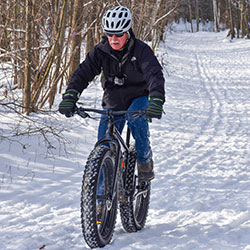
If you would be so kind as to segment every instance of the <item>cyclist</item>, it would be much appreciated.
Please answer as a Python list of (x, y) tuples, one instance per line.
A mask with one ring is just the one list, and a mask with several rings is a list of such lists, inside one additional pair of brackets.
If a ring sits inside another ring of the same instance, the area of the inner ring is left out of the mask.
[[(63, 96), (63, 99), (59, 105), (59, 112), (63, 114), (67, 117), (73, 116), (77, 102), (82, 92), (94, 78), (102, 72), (101, 82), (104, 92), (102, 100), (102, 105), (104, 109), (120, 110), (142, 110), (146, 109), (146, 117), (141, 117), (133, 119), (129, 119), (130, 115), (115, 118), (115, 124), (119, 131), (121, 132), (125, 124), (125, 118), (135, 140), (135, 145), (137, 153), (139, 180), (151, 181), (154, 178), (152, 152), (150, 145), (148, 120), (155, 118), (161, 119), (165, 98), (164, 83), (164, 79), (161, 66), (148, 45), (135, 37), (132, 28), (132, 15), (128, 8), (121, 6), (116, 6), (105, 13), (102, 20), (102, 26), (104, 33), (102, 41), (89, 51), (85, 59), (79, 66), (74, 73)], [(107, 124), (106, 120), (106, 116), (102, 115), (98, 130), (98, 139), (101, 139), (105, 134)]]

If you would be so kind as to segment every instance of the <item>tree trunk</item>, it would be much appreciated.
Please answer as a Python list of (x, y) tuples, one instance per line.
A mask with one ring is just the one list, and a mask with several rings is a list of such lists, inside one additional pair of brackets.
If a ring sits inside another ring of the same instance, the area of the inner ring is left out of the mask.
[(81, 22), (81, 15), (83, 7), (81, 5), (82, 1), (80, 0), (75, 0), (74, 7), (72, 25), (72, 35), (73, 35), (71, 47), (71, 56), (72, 60), (70, 64), (69, 71), (69, 78), (71, 78), (71, 77), (79, 65), (80, 63), (81, 43), (82, 39), (81, 38), (81, 29), (83, 28)]
[(234, 17), (235, 19), (235, 23), (237, 34), (237, 38), (241, 38), (240, 37), (241, 23), (240, 25), (241, 17), (240, 4), (238, 1), (236, 4), (236, 13)]
[(217, 0), (213, 0), (213, 6), (214, 22), (214, 28), (216, 32), (219, 32), (219, 22), (218, 9)]
[[(14, 31), (13, 34), (13, 45), (14, 51), (16, 51), (18, 47), (17, 44), (18, 43), (17, 39), (17, 35), (16, 31), (17, 27), (17, 5), (15, 0), (13, 14), (14, 19), (13, 26), (12, 26)], [(18, 62), (16, 58), (16, 56), (13, 61), (14, 61), (13, 74), (14, 72), (14, 85), (17, 85), (18, 80), (17, 82), (18, 76), (17, 78), (18, 73), (17, 66)]]
[[(90, 28), (87, 34), (86, 39), (86, 49), (85, 53), (87, 54), (94, 46), (95, 42), (95, 31), (93, 27), (91, 28)], [(92, 24), (92, 23), (96, 17), (97, 11), (97, 9), (96, 4), (94, 5), (90, 8), (89, 8), (88, 23), (87, 28), (91, 26)]]
[[(8, 7), (7, 0), (2, 0), (0, 6), (0, 23), (2, 26), (0, 29), (0, 48), (4, 49), (5, 53), (10, 50), (9, 43), (7, 27), (8, 25), (7, 11)], [(9, 57), (3, 58), (5, 57), (1, 57), (1, 60), (6, 61), (10, 60), (7, 58)], [(0, 54), (2, 53), (0, 50)]]
[(25, 56), (24, 75), (24, 96), (23, 100), (24, 106), (23, 112), (28, 115), (31, 111), (30, 107), (31, 107), (31, 59), (31, 18), (32, 4), (32, 0), (26, 0), (26, 16), (25, 20), (26, 24), (25, 46)]
[(241, 0), (240, 3), (241, 16), (240, 19), (241, 19), (240, 22), (241, 36), (243, 39), (246, 35), (246, 24), (248, 23), (245, 24), (246, 17), (245, 19), (246, 13), (246, 9), (245, 0)]
[(143, 22), (145, 11), (145, 6), (147, 6), (147, 1), (149, 0), (143, 0), (143, 3), (142, 1), (140, 8), (139, 21), (137, 27), (138, 25), (138, 28), (136, 32), (137, 37), (140, 39), (142, 38), (142, 32)]
[(196, 3), (195, 11), (196, 17), (196, 31), (199, 32), (199, 26), (200, 20), (199, 11), (200, 13), (199, 8), (199, 0), (196, 0), (195, 4)]
[(249, 25), (250, 21), (250, 3), (249, 3), (247, 8), (246, 9), (245, 14), (246, 12), (245, 17), (245, 25), (246, 37), (249, 38), (250, 38), (250, 23)]
[(153, 45), (155, 37), (157, 27), (154, 27), (155, 22), (157, 17), (158, 12), (161, 2), (161, 0), (156, 0), (154, 6), (152, 13), (152, 19), (150, 23), (149, 29), (151, 32), (149, 39), (151, 42), (152, 40), (152, 45)]
[(192, 18), (193, 20), (192, 13), (192, 8), (191, 1), (189, 0), (187, 0), (188, 8), (189, 12), (189, 16), (191, 27), (191, 31), (193, 34), (194, 29), (193, 31), (193, 27)]
[[(33, 19), (36, 18), (39, 10), (39, 6), (36, 2), (32, 7), (32, 13), (31, 28), (32, 32), (31, 37), (32, 41), (32, 45), (34, 48), (38, 48), (40, 45), (40, 36), (41, 38), (40, 30), (40, 26), (37, 20)], [(31, 78), (33, 78), (35, 70), (40, 61), (40, 50), (36, 50), (38, 49), (32, 51), (32, 65)]]
[(230, 27), (230, 31), (231, 39), (235, 38), (234, 22), (233, 20), (232, 9), (232, 5), (231, 0), (228, 0), (228, 7), (229, 17)]
[(55, 58), (56, 56), (55, 65), (56, 63), (55, 72), (53, 78), (52, 86), (49, 95), (49, 107), (52, 108), (57, 90), (58, 78), (60, 70), (60, 66), (62, 62), (62, 54), (63, 48), (64, 38), (66, 27), (66, 18), (65, 18), (68, 7), (68, 3), (67, 0), (65, 0), (65, 5), (62, 10), (62, 15), (61, 13), (60, 18), (63, 20), (59, 20), (59, 28), (57, 28), (62, 30), (57, 30), (57, 34), (59, 32), (60, 34), (58, 44), (58, 46), (56, 46), (56, 53)]

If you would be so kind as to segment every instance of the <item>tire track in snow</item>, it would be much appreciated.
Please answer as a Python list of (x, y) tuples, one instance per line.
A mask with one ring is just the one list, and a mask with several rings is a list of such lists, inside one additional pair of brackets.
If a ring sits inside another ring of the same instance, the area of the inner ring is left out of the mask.
[[(213, 153), (215, 151), (216, 147), (213, 141), (214, 136), (218, 133), (218, 127), (221, 121), (220, 108), (221, 104), (217, 94), (214, 90), (208, 73), (205, 64), (199, 55), (200, 54), (193, 49), (188, 57), (193, 58), (193, 71), (200, 84), (201, 88), (205, 94), (206, 101), (209, 105), (205, 119), (199, 122), (199, 126), (198, 131), (195, 131), (190, 137), (187, 142), (182, 145), (182, 150), (179, 150), (175, 156), (176, 162), (179, 166), (176, 172), (176, 174), (180, 177), (187, 172), (191, 170), (196, 171), (195, 165), (196, 165), (206, 158), (210, 157)], [(176, 43), (184, 50), (187, 48), (182, 46), (189, 41), (186, 39), (185, 41)], [(181, 121), (189, 123), (188, 119), (184, 119)], [(196, 121), (198, 121), (200, 117), (196, 117)], [(207, 147), (209, 143), (211, 143), (211, 147)], [(187, 124), (188, 127), (191, 124)]]
[[(183, 136), (182, 140), (178, 137), (179, 145), (175, 144), (175, 149), (171, 153), (169, 149), (163, 157), (156, 155), (162, 170), (166, 167), (166, 163), (168, 168), (177, 168), (176, 173), (179, 177), (190, 171), (196, 171), (197, 167), (203, 162), (210, 163), (214, 163), (214, 156), (220, 154), (223, 149), (227, 151), (229, 146), (225, 147), (225, 143), (231, 140), (233, 136), (237, 137), (237, 133), (241, 134), (241, 124), (238, 112), (234, 104), (228, 111), (228, 103), (230, 102), (227, 98), (227, 84), (230, 83), (230, 76), (226, 83), (222, 81), (227, 78), (227, 72), (230, 67), (232, 60), (237, 60), (238, 65), (247, 62), (239, 57), (234, 57), (228, 52), (228, 66), (224, 61), (220, 62), (220, 59), (227, 56), (224, 51), (219, 48), (225, 45), (218, 40), (204, 41), (201, 40), (205, 38), (196, 37), (197, 43), (193, 44), (192, 34), (184, 39), (176, 39), (175, 44), (170, 43), (172, 54), (178, 54), (179, 60), (177, 65), (179, 77), (184, 83), (176, 82), (174, 83), (179, 86), (174, 94), (180, 94), (179, 100), (185, 104), (181, 107), (179, 104), (177, 111), (180, 117), (174, 116), (176, 126), (170, 129), (168, 133), (172, 133), (177, 130)], [(197, 104), (202, 103), (206, 108), (203, 113), (194, 105), (185, 110), (185, 105), (190, 105), (185, 99), (185, 97), (198, 98)], [(181, 70), (180, 65), (193, 71), (185, 76)], [(193, 87), (195, 93), (191, 96), (187, 96), (188, 88)], [(188, 133), (184, 131), (189, 125), (195, 128)], [(191, 65), (179, 63), (181, 60), (185, 61), (187, 58)], [(163, 132), (153, 132), (159, 136), (156, 136), (162, 139)], [(240, 84), (239, 88), (235, 88), (235, 92), (241, 92), (242, 87)], [(171, 148), (172, 142), (167, 144), (167, 148)], [(222, 69), (216, 67), (221, 63)], [(168, 137), (173, 141), (173, 135)], [(190, 115), (185, 117), (185, 113), (189, 113)], [(189, 51), (189, 54), (185, 54), (184, 51)], [(204, 42), (205, 47), (200, 48)], [(168, 109), (172, 109), (170, 103)], [(197, 82), (192, 84), (193, 79)], [(204, 103), (200, 102), (203, 97)], [(226, 72), (220, 72), (224, 69)], [(155, 145), (159, 145), (158, 141), (159, 139)], [(157, 150), (157, 146), (153, 151)], [(166, 120), (170, 123), (172, 121)]]
[(169, 60), (172, 75), (166, 78), (166, 101), (165, 106), (166, 116), (156, 125), (152, 124), (153, 149), (155, 157), (156, 179), (153, 183), (152, 196), (152, 208), (156, 215), (149, 217), (152, 223), (164, 226), (163, 232), (169, 249), (208, 249), (246, 249), (250, 244), (248, 238), (250, 230), (250, 216), (249, 212), (250, 202), (245, 198), (250, 196), (250, 152), (250, 105), (249, 101), (250, 89), (250, 60), (241, 59), (242, 54), (246, 54), (245, 58), (249, 57), (249, 45), (244, 49), (237, 45), (228, 42), (224, 44), (222, 34), (176, 34), (167, 41), (170, 47), (169, 54)]

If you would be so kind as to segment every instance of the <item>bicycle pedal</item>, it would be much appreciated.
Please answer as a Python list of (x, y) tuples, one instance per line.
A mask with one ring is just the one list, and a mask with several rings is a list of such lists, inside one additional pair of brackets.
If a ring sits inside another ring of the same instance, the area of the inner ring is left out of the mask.
[(136, 187), (141, 190), (146, 190), (148, 187), (150, 183), (150, 181), (140, 181), (138, 186)]

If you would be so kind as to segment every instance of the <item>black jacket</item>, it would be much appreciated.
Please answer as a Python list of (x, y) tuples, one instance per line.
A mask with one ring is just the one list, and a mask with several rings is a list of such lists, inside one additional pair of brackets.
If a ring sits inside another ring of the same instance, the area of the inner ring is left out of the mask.
[[(141, 96), (157, 97), (165, 100), (164, 83), (164, 79), (161, 66), (148, 45), (136, 38), (131, 31), (131, 37), (127, 43), (126, 48), (122, 51), (115, 51), (110, 46), (107, 37), (103, 37), (103, 40), (98, 44), (87, 54), (86, 59), (82, 62), (74, 73), (66, 90), (73, 89), (81, 93), (88, 86), (89, 82), (93, 80), (95, 76), (103, 72), (102, 79), (102, 86), (104, 90), (102, 105), (105, 108), (116, 110), (126, 110), (134, 99)], [(122, 85), (116, 85), (117, 80), (120, 84), (125, 83)]]

